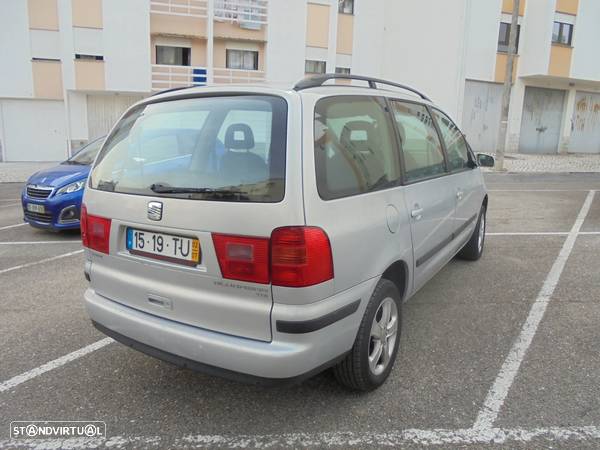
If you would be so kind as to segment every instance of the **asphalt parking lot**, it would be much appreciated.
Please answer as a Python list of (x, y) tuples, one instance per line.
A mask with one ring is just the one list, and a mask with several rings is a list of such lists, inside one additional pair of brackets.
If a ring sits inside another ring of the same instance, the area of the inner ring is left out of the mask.
[[(267, 448), (424, 446), (433, 445), (466, 447), (503, 446), (514, 448), (553, 447), (600, 447), (600, 174), (529, 175), (487, 174), (490, 194), (486, 248), (483, 258), (475, 263), (454, 260), (404, 305), (401, 346), (393, 372), (383, 388), (368, 394), (353, 394), (338, 386), (329, 371), (292, 388), (263, 388), (239, 384), (178, 369), (106, 339), (89, 324), (81, 297), (87, 283), (83, 276), (83, 257), (78, 233), (55, 234), (20, 225), (19, 184), (0, 184), (0, 448), (67, 446), (74, 448), (105, 446), (114, 448), (231, 447)], [(16, 420), (102, 420), (107, 424), (107, 439), (62, 441), (9, 439), (9, 423)]]

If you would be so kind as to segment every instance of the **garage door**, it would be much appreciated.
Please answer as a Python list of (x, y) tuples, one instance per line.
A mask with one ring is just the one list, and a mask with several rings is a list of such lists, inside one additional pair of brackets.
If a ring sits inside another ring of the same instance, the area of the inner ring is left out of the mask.
[(468, 141), (475, 151), (480, 152), (494, 152), (496, 148), (501, 111), (503, 87), (501, 84), (473, 81), (466, 81), (465, 92), (465, 98), (463, 112), (462, 130), (466, 135)]
[(520, 140), (520, 152), (525, 153), (540, 153), (547, 154), (558, 153), (560, 135), (565, 93), (564, 91), (532, 87), (527, 87), (525, 93), (525, 97), (521, 127)]
[(143, 98), (143, 96), (107, 95), (87, 95), (87, 107), (89, 139), (92, 140), (108, 133), (114, 124), (129, 106)]
[(575, 107), (572, 120), (573, 127), (570, 141), (569, 152), (580, 153), (600, 153), (600, 94), (596, 94), (581, 92), (577, 92), (576, 97)]
[(38, 100), (2, 100), (0, 103), (3, 134), (3, 140), (4, 156), (6, 161), (59, 161), (65, 159), (67, 155), (67, 144), (64, 103), (60, 101)]

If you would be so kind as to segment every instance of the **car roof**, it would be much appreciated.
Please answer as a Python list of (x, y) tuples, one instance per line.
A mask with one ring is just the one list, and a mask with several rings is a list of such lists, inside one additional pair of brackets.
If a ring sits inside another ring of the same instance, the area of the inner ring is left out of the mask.
[(429, 99), (424, 99), (417, 94), (400, 89), (390, 88), (370, 88), (366, 86), (347, 84), (325, 84), (321, 86), (308, 87), (296, 92), (293, 85), (281, 83), (268, 83), (241, 84), (212, 85), (182, 88), (159, 92), (139, 103), (147, 103), (160, 102), (172, 99), (189, 98), (189, 97), (220, 94), (239, 94), (243, 93), (254, 94), (281, 95), (285, 96), (296, 95), (303, 96), (308, 95), (324, 97), (336, 95), (362, 95), (391, 97), (410, 101), (434, 105)]

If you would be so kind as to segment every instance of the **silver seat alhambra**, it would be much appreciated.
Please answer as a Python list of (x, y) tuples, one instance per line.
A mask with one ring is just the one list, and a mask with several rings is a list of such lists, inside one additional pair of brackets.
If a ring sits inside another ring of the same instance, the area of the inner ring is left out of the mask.
[(291, 89), (245, 86), (188, 88), (155, 95), (132, 106), (110, 132), (91, 170), (82, 208), (81, 226), (86, 258), (85, 273), (90, 285), (85, 294), (85, 305), (94, 325), (105, 334), (137, 350), (178, 365), (224, 377), (258, 383), (296, 382), (332, 366), (339, 382), (355, 390), (371, 390), (382, 384), (390, 373), (399, 347), (402, 304), (455, 256), (477, 261), (484, 247), (487, 193), (479, 166), (494, 164), (491, 156), (474, 154), (452, 119), (413, 88), (364, 77), (328, 74), (305, 79)]

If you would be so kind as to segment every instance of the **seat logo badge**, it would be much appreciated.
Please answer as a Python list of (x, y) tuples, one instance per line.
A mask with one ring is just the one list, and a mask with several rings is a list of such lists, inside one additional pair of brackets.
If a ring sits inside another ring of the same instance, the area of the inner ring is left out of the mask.
[(161, 202), (154, 202), (154, 201), (148, 203), (148, 211), (147, 215), (150, 220), (159, 221), (162, 219), (163, 205)]

